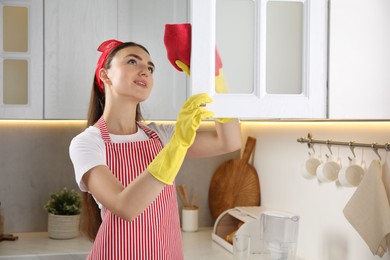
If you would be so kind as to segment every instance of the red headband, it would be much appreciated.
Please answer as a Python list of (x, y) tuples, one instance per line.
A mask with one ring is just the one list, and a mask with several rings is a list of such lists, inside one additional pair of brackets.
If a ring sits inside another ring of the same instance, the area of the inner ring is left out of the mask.
[(97, 84), (98, 84), (99, 90), (102, 93), (104, 93), (104, 85), (100, 78), (98, 74), (99, 74), (100, 69), (103, 68), (105, 63), (106, 63), (107, 57), (111, 52), (114, 48), (123, 43), (124, 42), (122, 42), (115, 40), (111, 39), (113, 40), (108, 40), (103, 42), (98, 48), (97, 50), (101, 52), (103, 52), (102, 53), (98, 61), (95, 72), (95, 76)]

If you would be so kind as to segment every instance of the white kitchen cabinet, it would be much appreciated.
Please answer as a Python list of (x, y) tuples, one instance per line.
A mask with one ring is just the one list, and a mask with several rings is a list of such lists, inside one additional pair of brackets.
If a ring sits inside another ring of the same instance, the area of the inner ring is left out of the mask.
[[(215, 101), (207, 106), (219, 117), (238, 117), (244, 119), (279, 118), (326, 118), (327, 78), (327, 27), (328, 7), (327, 0), (259, 0), (255, 1), (231, 0), (191, 0), (192, 43), (191, 68), (191, 93), (208, 93)], [(224, 74), (229, 88), (229, 93), (217, 93), (214, 86), (215, 45), (217, 46), (222, 58)], [(230, 25), (216, 29), (219, 19), (226, 19), (223, 25), (236, 17), (240, 18)], [(285, 66), (290, 61), (293, 50), (298, 50), (293, 45), (293, 41), (297, 41), (299, 53), (289, 65)], [(299, 20), (289, 20), (285, 18), (292, 12), (297, 11)], [(231, 8), (219, 13), (219, 8), (226, 8), (229, 4)], [(290, 32), (296, 29), (298, 37)], [(290, 75), (296, 76), (299, 80), (295, 81)], [(279, 91), (278, 86), (287, 87)], [(241, 19), (248, 20), (247, 24), (243, 23)], [(216, 38), (223, 39), (217, 43)], [(273, 84), (277, 88), (270, 88)], [(295, 73), (290, 72), (297, 69)]]
[(0, 48), (0, 119), (38, 119), (42, 118), (43, 112), (43, 7), (43, 0), (36, 0), (14, 1), (0, 0), (0, 35), (1, 35)]
[(86, 0), (82, 1), (72, 0), (65, 1), (55, 0), (45, 1), (45, 101), (44, 118), (49, 119), (86, 119), (92, 83), (96, 64), (100, 53), (96, 50), (100, 43), (108, 39), (117, 39), (123, 41), (133, 41), (143, 44), (149, 51), (156, 66), (154, 88), (148, 101), (140, 105), (145, 119), (175, 119), (178, 111), (186, 98), (187, 89), (185, 76), (173, 69), (166, 57), (166, 52), (163, 41), (165, 23), (182, 23), (187, 22), (187, 1), (177, 0), (162, 1), (156, 0), (145, 1), (141, 0)]
[(329, 84), (329, 117), (336, 119), (390, 119), (390, 107), (387, 100), (390, 95), (390, 75), (388, 71), (390, 67), (390, 15), (390, 2), (386, 0), (371, 1), (367, 0), (356, 1), (352, 0), (332, 0), (330, 7), (330, 21)]

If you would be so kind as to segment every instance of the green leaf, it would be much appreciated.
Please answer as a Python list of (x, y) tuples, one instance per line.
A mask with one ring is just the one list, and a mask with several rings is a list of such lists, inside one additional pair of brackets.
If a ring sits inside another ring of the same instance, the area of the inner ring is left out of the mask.
[(76, 215), (80, 214), (81, 208), (81, 201), (80, 194), (74, 190), (69, 190), (65, 187), (62, 191), (57, 192), (50, 195), (50, 198), (44, 207), (48, 212), (57, 215)]

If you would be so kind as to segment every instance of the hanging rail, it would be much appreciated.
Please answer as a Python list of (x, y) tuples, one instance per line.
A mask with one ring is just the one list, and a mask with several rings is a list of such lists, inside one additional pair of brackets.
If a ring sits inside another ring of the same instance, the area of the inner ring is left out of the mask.
[(390, 144), (389, 142), (384, 144), (372, 143), (362, 143), (353, 141), (347, 142), (340, 141), (336, 141), (329, 139), (327, 140), (313, 139), (311, 133), (308, 133), (307, 137), (305, 138), (302, 137), (297, 139), (298, 142), (303, 143), (307, 143), (308, 147), (311, 148), (313, 143), (314, 144), (319, 144), (334, 145), (349, 146), (350, 148), (359, 147), (368, 147), (374, 149), (375, 152), (379, 149), (385, 149), (386, 151), (390, 151)]

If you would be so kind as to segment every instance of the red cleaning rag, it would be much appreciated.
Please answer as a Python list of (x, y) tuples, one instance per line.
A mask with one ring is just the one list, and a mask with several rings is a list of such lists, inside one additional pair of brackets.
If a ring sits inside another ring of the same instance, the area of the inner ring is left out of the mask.
[[(191, 48), (191, 24), (185, 23), (187, 24), (166, 24), (165, 26), (164, 43), (166, 47), (168, 59), (173, 66), (179, 71), (183, 70), (177, 66), (176, 63), (178, 60), (182, 62), (190, 68)], [(218, 76), (221, 68), (222, 68), (222, 62), (217, 50), (216, 48), (215, 53), (215, 76)]]

